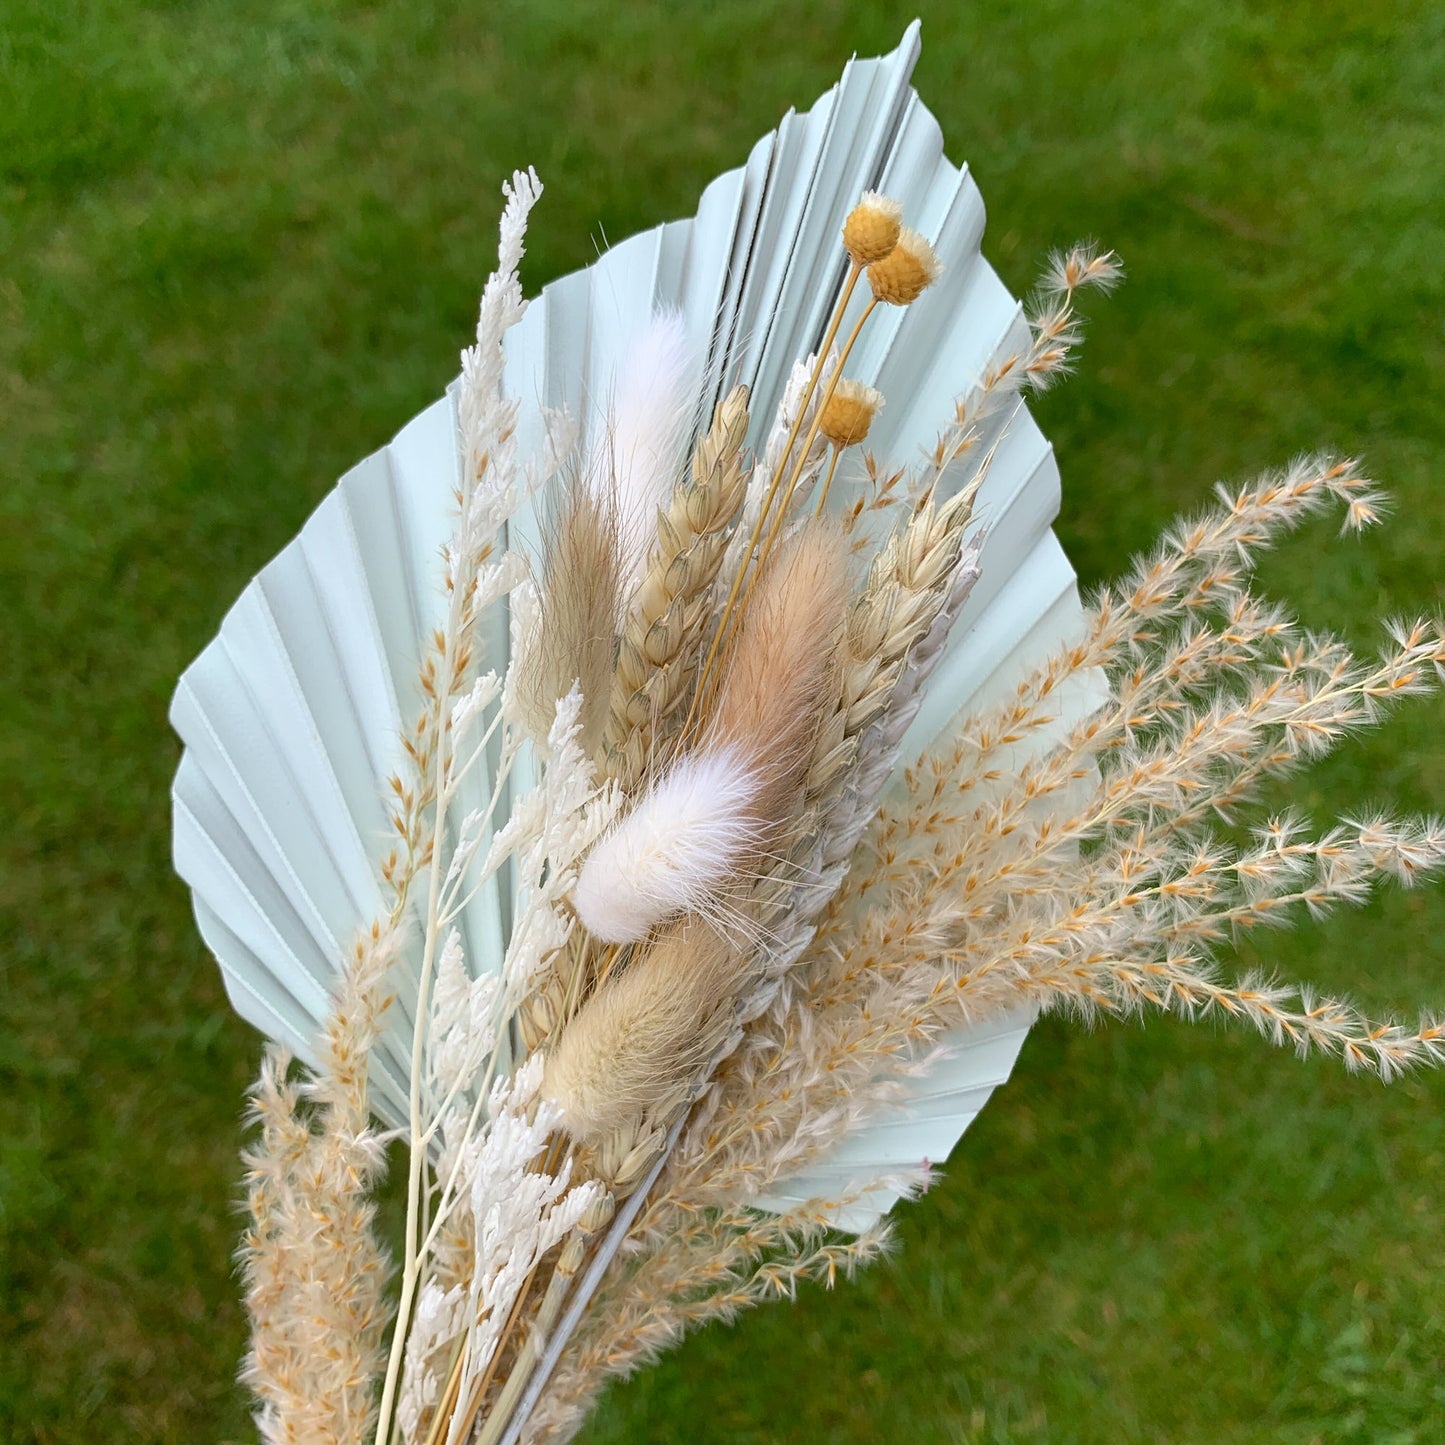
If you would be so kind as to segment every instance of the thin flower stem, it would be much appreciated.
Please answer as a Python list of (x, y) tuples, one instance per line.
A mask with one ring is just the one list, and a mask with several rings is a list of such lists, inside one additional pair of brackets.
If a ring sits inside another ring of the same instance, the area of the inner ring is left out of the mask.
[(841, 325), (842, 318), (864, 268), (852, 263), (823, 341), (816, 354), (813, 369), (790, 430), (776, 471), (772, 478), (737, 572), (720, 613), (711, 644), (704, 660), (690, 708), (679, 735), (679, 746), (686, 746), (699, 715), (705, 691), (710, 683), (728, 627), (738, 603), (739, 594), (749, 570), (749, 562), (762, 534), (769, 512), (786, 470), (789, 456), (825, 366), (828, 353)]
[[(426, 933), (419, 974), (412, 1047), (409, 1113), (409, 1158), (403, 1277), (377, 1426), (376, 1445), (386, 1445), (391, 1433), (392, 1412), (404, 1354), (404, 1346), (420, 1272), (419, 1244), (422, 1231), (421, 1188), (426, 1152), (422, 1139), (421, 1106), (423, 1051), (433, 966), (438, 936), (438, 910), (442, 881), (441, 854), (448, 792), (446, 768), (448, 730), (444, 724), (438, 727), (436, 782)], [(443, 661), (443, 678), (449, 680), (454, 662), (455, 626), (449, 626)]]
[(835, 445), (825, 479), (821, 488), (815, 510), (815, 517), (822, 517), (828, 495), (838, 463), (841, 450)]
[(482, 1375), (473, 1391), (465, 1410), (462, 1427), (458, 1435), (458, 1439), (466, 1439), (470, 1433), (487, 1392), (491, 1385), (513, 1331), (520, 1319), (536, 1275), (535, 1266), (523, 1283)]
[[(461, 886), (461, 873), (449, 893), (449, 898), (443, 902), (443, 912), (438, 927), (446, 927), (462, 914), (480, 890), (493, 874), (478, 878), (465, 896), (458, 900), (455, 896), (455, 889)], [(500, 765), (497, 779), (483, 818), (488, 821), (493, 817), (501, 792), (509, 777), (517, 754), (515, 749), (509, 749)]]
[[(806, 466), (808, 454), (819, 431), (823, 414), (835, 391), (849, 356), (873, 310), (880, 304), (877, 297), (870, 298), (841, 352), (822, 399), (815, 411), (812, 423), (795, 462), (782, 496), (773, 513), (767, 536), (763, 543), (755, 564), (749, 573), (732, 621), (734, 631), (738, 618), (745, 615), (750, 598), (784, 526), (792, 500)], [(715, 649), (722, 638), (725, 622), (720, 622), (714, 645)], [(699, 683), (699, 697), (703, 697), (708, 684), (705, 679)], [(714, 673), (711, 689), (714, 694), (717, 689), (717, 677)], [(767, 513), (767, 508), (758, 520), (760, 529)]]
[(441, 1445), (448, 1431), (451, 1416), (454, 1412), (463, 1372), (465, 1355), (465, 1335), (459, 1337), (453, 1349), (446, 1386), (439, 1400), (426, 1436), (425, 1445)]

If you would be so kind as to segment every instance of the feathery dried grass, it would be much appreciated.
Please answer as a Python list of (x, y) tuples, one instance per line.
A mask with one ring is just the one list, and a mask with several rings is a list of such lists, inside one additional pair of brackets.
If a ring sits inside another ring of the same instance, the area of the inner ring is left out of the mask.
[(683, 912), (714, 913), (713, 898), (760, 848), (767, 832), (757, 806), (766, 789), (757, 763), (736, 747), (720, 747), (683, 755), (647, 789), (629, 814), (596, 844), (581, 869), (571, 901), (580, 921), (593, 937), (612, 944), (638, 943), (662, 920)]
[[(1202, 824), (1212, 810), (1238, 807), (1261, 780), (1323, 750), (1376, 715), (1384, 700), (1421, 688), (1445, 663), (1445, 641), (1433, 626), (1400, 627), (1377, 666), (1357, 666), (1333, 640), (1312, 638), (1304, 646), (1290, 621), (1240, 590), (1250, 552), (1332, 495), (1353, 502), (1367, 486), (1349, 469), (1326, 462), (1292, 470), (1230, 500), (1137, 569), (1125, 603), (1102, 593), (1088, 636), (1021, 683), (1017, 700), (964, 727), (953, 747), (913, 769), (897, 802), (886, 805), (865, 836), (857, 865), (825, 914), (792, 994), (756, 1026), (724, 1074), (723, 1095), (698, 1136), (685, 1137), (676, 1158), (694, 1171), (678, 1191), (693, 1204), (748, 1196), (823, 1155), (861, 1121), (888, 1103), (947, 1028), (1005, 1009), (1043, 1005), (1123, 1014), (1145, 1005), (1239, 1017), (1284, 1042), (1327, 1050), (1385, 1075), (1439, 1056), (1439, 1029), (1430, 1017), (1414, 1027), (1372, 1024), (1336, 999), (1289, 1005), (1275, 985), (1220, 985), (1209, 945), (1290, 910), (1356, 900), (1385, 875), (1408, 881), (1441, 862), (1440, 828), (1375, 821), (1304, 845), (1285, 824), (1268, 824), (1260, 848), (1239, 855), (1211, 839)], [(1021, 764), (1008, 753), (1055, 719), (1054, 705), (1071, 680), (1101, 665), (1111, 674), (1114, 698), (1039, 759)], [(1106, 852), (1079, 862), (1079, 845), (1104, 841)], [(1206, 628), (1200, 614), (1219, 608), (1226, 625)], [(1221, 569), (1216, 549), (1229, 537), (1230, 569)]]
[(260, 1125), (260, 1139), (244, 1154), (250, 1223), (238, 1249), (252, 1334), (240, 1377), (258, 1397), (257, 1428), (267, 1445), (361, 1445), (375, 1424), (377, 1384), (387, 1359), (382, 1338), (393, 1311), (385, 1289), (391, 1265), (374, 1229), (375, 1208), (370, 1195), (385, 1173), (385, 1145), (370, 1120), (366, 1091), (367, 1058), (389, 1000), (385, 979), (395, 955), (395, 936), (376, 927), (359, 941), (342, 973), (339, 996), (322, 1037), (318, 1072), (306, 1083), (288, 1079), (289, 1056), (276, 1045), (268, 1050), (252, 1095), (251, 1117)]
[(658, 511), (666, 506), (685, 457), (694, 417), (697, 366), (687, 342), (685, 318), (682, 312), (668, 307), (653, 315), (629, 343), (615, 372), (604, 424), (584, 463), (582, 482), (614, 515), (619, 542), (620, 603), (625, 605), (638, 584), (649, 557)]
[(608, 1379), (624, 1377), (658, 1358), (693, 1329), (714, 1321), (730, 1322), (746, 1309), (771, 1300), (795, 1298), (798, 1285), (809, 1279), (831, 1288), (888, 1252), (892, 1231), (886, 1220), (852, 1239), (838, 1240), (828, 1222), (830, 1213), (853, 1202), (845, 1197), (774, 1217), (734, 1208), (682, 1220), (665, 1245), (632, 1265), (622, 1262), (597, 1301), (520, 1439), (538, 1444), (572, 1438)]
[(589, 757), (601, 742), (611, 694), (621, 569), (616, 519), (610, 499), (576, 483), (563, 490), (557, 516), (549, 531), (542, 566), (539, 627), (516, 678), (516, 696), (524, 723), (535, 741), (544, 741), (553, 723), (559, 701), (578, 685), (583, 695), (580, 743)]
[[(1333, 501), (1344, 504), (1346, 527), (1364, 526), (1379, 512), (1375, 488), (1349, 464), (1310, 458), (1250, 488), (1224, 492), (1213, 512), (1180, 527), (1093, 604), (1085, 636), (1024, 678), (1012, 699), (962, 725), (955, 739), (908, 771), (905, 785), (868, 825), (853, 869), (822, 915), (816, 937), (768, 1010), (748, 1024), (705, 1109), (695, 1112), (633, 1233), (634, 1253), (612, 1267), (592, 1317), (561, 1365), (529, 1438), (566, 1439), (604, 1375), (628, 1372), (702, 1320), (727, 1316), (758, 1298), (735, 1274), (756, 1235), (758, 1216), (738, 1207), (829, 1156), (843, 1139), (900, 1101), (905, 1084), (927, 1070), (950, 1028), (1040, 1006), (1116, 1016), (1152, 1009), (1237, 1020), (1299, 1053), (1322, 1051), (1384, 1078), (1445, 1059), (1445, 1023), (1428, 1014), (1415, 1023), (1375, 1022), (1346, 1002), (1259, 976), (1223, 981), (1214, 952), (1238, 933), (1363, 900), (1384, 879), (1408, 884), (1445, 865), (1445, 824), (1375, 816), (1312, 836), (1290, 817), (1264, 819), (1249, 846), (1233, 848), (1210, 832), (1211, 814), (1239, 815), (1263, 781), (1328, 751), (1399, 698), (1432, 687), (1445, 670), (1445, 635), (1437, 623), (1394, 624), (1380, 659), (1360, 663), (1336, 639), (1305, 633), (1281, 610), (1249, 595), (1252, 560), (1277, 535)], [(1059, 707), (1100, 668), (1108, 675), (1109, 696), (1082, 724), (1060, 731)], [(784, 1261), (810, 1257), (801, 1243), (779, 1247)]]

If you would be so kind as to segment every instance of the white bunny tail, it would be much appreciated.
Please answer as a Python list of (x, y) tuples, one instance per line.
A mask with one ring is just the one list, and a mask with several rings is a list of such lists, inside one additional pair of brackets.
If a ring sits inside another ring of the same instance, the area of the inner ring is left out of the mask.
[(655, 925), (685, 910), (702, 911), (756, 845), (758, 828), (755, 804), (764, 781), (736, 749), (724, 747), (683, 757), (656, 782), (634, 809), (595, 845), (582, 868), (572, 897), (578, 916), (591, 933), (610, 943), (629, 943), (643, 939)]

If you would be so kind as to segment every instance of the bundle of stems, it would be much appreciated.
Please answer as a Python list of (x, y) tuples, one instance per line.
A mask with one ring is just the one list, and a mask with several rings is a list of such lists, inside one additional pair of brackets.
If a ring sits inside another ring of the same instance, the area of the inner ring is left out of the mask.
[[(1078, 292), (1117, 280), (1114, 257), (1081, 247), (1052, 261), (1029, 314), (1028, 342), (963, 390), (934, 447), (914, 468), (839, 464), (864, 443), (884, 398), (846, 371), (876, 308), (926, 305), (939, 262), (892, 201), (868, 192), (842, 221), (846, 272), (818, 350), (794, 370), (758, 459), (743, 450), (756, 398), (736, 386), (691, 435), (696, 371), (676, 316), (658, 315), (623, 359), (608, 415), (580, 457), (559, 425), (544, 456), (524, 465), (516, 452), (517, 403), (502, 394), (502, 337), (525, 309), (517, 279), (526, 216), (541, 187), (530, 172), (513, 178), (474, 347), (464, 355), (460, 420), (467, 459), (445, 574), (447, 613), (421, 665), (424, 708), (390, 788), (398, 845), (379, 863), (395, 902), (346, 963), (318, 1069), (300, 1083), (271, 1055), (255, 1092), (261, 1134), (249, 1153), (251, 1226), (242, 1249), (254, 1335), (245, 1370), (266, 1440), (428, 1444), (568, 1439), (604, 1382), (652, 1358), (694, 1325), (855, 1269), (885, 1247), (886, 1223), (847, 1238), (835, 1222), (857, 1200), (925, 1185), (928, 1161), (777, 1213), (760, 1202), (907, 1097), (958, 1028), (1061, 1007), (1087, 1017), (1157, 1010), (1236, 1019), (1303, 1053), (1320, 1049), (1386, 1078), (1445, 1054), (1440, 1023), (1373, 1023), (1339, 1000), (1260, 977), (1226, 980), (1214, 953), (1237, 932), (1363, 898), (1387, 876), (1409, 884), (1445, 858), (1445, 828), (1431, 820), (1356, 818), (1315, 837), (1293, 816), (1260, 817), (1244, 847), (1216, 831), (1245, 819), (1262, 782), (1322, 753), (1442, 672), (1445, 638), (1434, 622), (1394, 625), (1378, 662), (1358, 662), (1337, 639), (1305, 630), (1250, 589), (1253, 560), (1280, 533), (1334, 503), (1354, 530), (1378, 519), (1379, 495), (1351, 462), (1306, 458), (1181, 524), (1088, 608), (1085, 628), (989, 710), (959, 719), (928, 754), (899, 771), (901, 744), (985, 559), (977, 498), (1022, 398), (1067, 370), (1079, 339)], [(367, 1117), (366, 1057), (394, 994), (406, 1000), (412, 1031), (406, 1214), (394, 1292), (371, 1212), (385, 1142)], [(459, 920), (487, 887), (512, 889), (510, 930), (501, 960), (467, 958)], [(524, 562), (498, 540), (521, 500), (550, 484), (551, 522), (540, 557)], [(483, 621), (505, 601), (512, 624), (503, 674), (481, 670)], [(842, 318), (860, 285), (869, 298), (841, 343)], [(536, 760), (534, 787), (513, 785), (523, 754)], [(489, 806), (456, 816), (480, 778)]]

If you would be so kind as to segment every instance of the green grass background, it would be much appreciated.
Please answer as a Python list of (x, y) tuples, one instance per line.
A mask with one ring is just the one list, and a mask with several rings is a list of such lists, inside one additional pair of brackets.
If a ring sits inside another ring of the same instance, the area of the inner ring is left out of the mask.
[[(4, 0), (0, 7), (0, 791), (0, 1440), (21, 1442), (247, 1440), (247, 1404), (231, 1382), (244, 1335), (231, 1270), (240, 1104), (259, 1046), (229, 1011), (169, 864), (168, 785), (179, 751), (164, 722), (171, 686), (247, 579), (284, 543), (345, 466), (378, 446), (449, 381), (492, 256), (501, 176), (534, 161), (548, 183), (525, 265), (530, 288), (589, 260), (600, 242), (678, 215), (791, 104), (810, 105), (849, 55), (891, 49), (912, 12), (873, 3), (303, 3), (299, 0)], [(609, 1393), (589, 1442), (1434, 1441), (1445, 1439), (1441, 1273), (1445, 1139), (1437, 1077), (1383, 1087), (1235, 1036), (1158, 1021), (1090, 1033), (1046, 1023), (931, 1195), (901, 1212), (899, 1254), (859, 1283), (703, 1332), (653, 1372)], [(1124, 254), (1130, 279), (1095, 315), (1080, 377), (1039, 407), (1066, 479), (1060, 531), (1085, 580), (1100, 580), (1219, 477), (1242, 478), (1320, 444), (1361, 452), (1397, 498), (1394, 524), (1358, 543), (1313, 526), (1270, 559), (1266, 579), (1310, 621), (1371, 645), (1376, 615), (1440, 605), (1445, 438), (1445, 8), (1427, 3), (1149, 4), (927, 3), (917, 85), (990, 204), (986, 254), (1020, 291), (1049, 247), (1094, 234)], [(1441, 891), (1421, 890), (1267, 943), (1279, 966), (1386, 1008), (1445, 1001)], [(1445, 707), (1425, 701), (1293, 784), (1292, 795), (1318, 820), (1374, 799), (1422, 808), (1445, 801)]]

